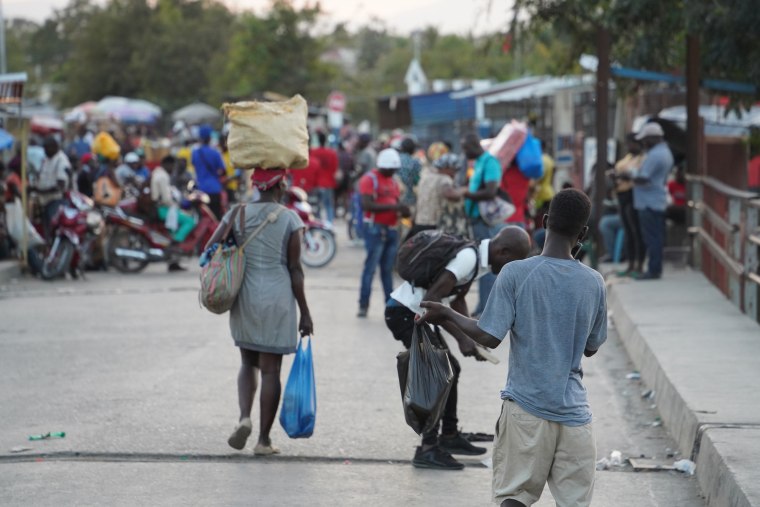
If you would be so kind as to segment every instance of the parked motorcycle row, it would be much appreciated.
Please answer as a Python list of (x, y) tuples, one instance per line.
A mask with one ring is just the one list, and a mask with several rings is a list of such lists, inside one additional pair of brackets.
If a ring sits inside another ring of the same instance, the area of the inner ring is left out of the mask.
[[(125, 198), (115, 207), (96, 206), (93, 200), (75, 191), (66, 192), (64, 202), (51, 222), (49, 245), (29, 250), (29, 267), (47, 281), (70, 274), (74, 277), (82, 276), (85, 270), (111, 267), (122, 273), (138, 273), (154, 262), (166, 262), (179, 256), (198, 256), (220, 223), (208, 206), (209, 196), (195, 188), (184, 197), (183, 209), (193, 215), (197, 225), (183, 243), (172, 245), (171, 234), (162, 221), (146, 219), (139, 211), (137, 197)], [(297, 213), (305, 225), (302, 253), (302, 261), (307, 267), (317, 268), (325, 266), (331, 262), (337, 251), (336, 240), (331, 227), (315, 217), (306, 192), (297, 187), (290, 187), (282, 204)]]

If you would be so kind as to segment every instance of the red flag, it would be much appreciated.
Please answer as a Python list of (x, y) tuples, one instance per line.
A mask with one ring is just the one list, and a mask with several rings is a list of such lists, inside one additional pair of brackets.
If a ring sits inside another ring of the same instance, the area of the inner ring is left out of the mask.
[(512, 36), (511, 32), (508, 32), (504, 37), (503, 43), (502, 46), (502, 53), (507, 55), (510, 51), (512, 47)]

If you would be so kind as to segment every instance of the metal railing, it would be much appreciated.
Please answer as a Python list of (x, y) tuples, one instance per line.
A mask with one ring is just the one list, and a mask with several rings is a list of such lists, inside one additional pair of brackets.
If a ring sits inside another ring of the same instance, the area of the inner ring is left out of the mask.
[(689, 231), (692, 236), (691, 264), (697, 268), (737, 306), (754, 320), (760, 322), (760, 207), (760, 195), (731, 187), (711, 177), (705, 176), (688, 176), (691, 215)]

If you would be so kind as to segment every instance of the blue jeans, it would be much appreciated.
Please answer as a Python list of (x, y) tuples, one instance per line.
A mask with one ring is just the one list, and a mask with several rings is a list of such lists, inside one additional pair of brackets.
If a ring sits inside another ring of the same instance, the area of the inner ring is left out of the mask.
[[(504, 223), (491, 226), (487, 225), (481, 218), (474, 218), (472, 221), (472, 228), (475, 241), (479, 242), (483, 240), (492, 238), (509, 224)], [(480, 314), (484, 309), (496, 279), (496, 275), (489, 273), (480, 278), (479, 283), (479, 302), (473, 314)]]
[(378, 265), (380, 268), (380, 274), (385, 297), (384, 302), (388, 300), (393, 289), (393, 269), (398, 246), (398, 231), (392, 227), (365, 222), (363, 234), (367, 254), (362, 273), (359, 306), (368, 309), (374, 275)]
[(611, 257), (613, 257), (616, 238), (619, 230), (623, 227), (622, 221), (620, 215), (616, 213), (617, 214), (610, 214), (602, 216), (599, 222), (599, 229), (603, 239), (606, 254)]
[(637, 210), (643, 240), (646, 247), (648, 258), (648, 274), (655, 276), (661, 276), (662, 272), (662, 262), (665, 234), (665, 212), (647, 208), (643, 210)]
[(323, 209), (326, 215), (326, 221), (330, 224), (334, 223), (335, 215), (335, 205), (334, 190), (330, 188), (318, 188), (317, 191), (321, 208)]

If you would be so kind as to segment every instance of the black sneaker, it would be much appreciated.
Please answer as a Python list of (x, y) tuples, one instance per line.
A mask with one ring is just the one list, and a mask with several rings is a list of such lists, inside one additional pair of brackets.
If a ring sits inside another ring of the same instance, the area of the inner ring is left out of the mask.
[(452, 454), (475, 456), (485, 454), (488, 449), (472, 445), (467, 439), (463, 437), (461, 433), (457, 433), (457, 435), (453, 437), (446, 437), (442, 435), (439, 438), (439, 446), (445, 451)]
[(360, 307), (359, 312), (358, 310), (357, 317), (360, 318), (366, 318), (368, 313), (368, 308), (366, 307)]
[(447, 452), (441, 449), (437, 446), (433, 447), (426, 451), (422, 451), (422, 447), (418, 446), (412, 463), (414, 467), (419, 468), (442, 470), (462, 470), (465, 466), (456, 460)]

